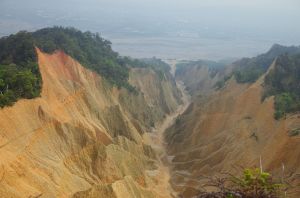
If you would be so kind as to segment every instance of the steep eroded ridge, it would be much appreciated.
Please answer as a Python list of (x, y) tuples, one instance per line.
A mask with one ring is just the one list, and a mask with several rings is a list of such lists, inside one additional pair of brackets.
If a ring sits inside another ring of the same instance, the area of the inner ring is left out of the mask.
[(30, 100), (19, 100), (13, 107), (6, 107), (0, 111), (0, 146), (1, 168), (0, 197), (7, 197), (121, 197), (171, 197), (168, 189), (157, 191), (157, 186), (161, 184), (159, 174), (149, 174), (149, 171), (158, 170), (161, 165), (154, 150), (151, 145), (151, 141), (147, 134), (155, 125), (159, 124), (168, 113), (173, 113), (181, 102), (180, 93), (173, 80), (168, 73), (162, 80), (155, 72), (148, 68), (135, 68), (130, 71), (130, 83), (138, 89), (138, 93), (131, 93), (127, 90), (113, 87), (97, 74), (84, 68), (76, 61), (61, 51), (57, 51), (52, 54), (46, 54), (37, 49), (38, 61), (43, 83), (41, 97)]
[[(271, 173), (280, 178), (284, 176), (295, 187), (287, 192), (288, 197), (299, 197), (299, 180), (298, 176), (300, 171), (299, 138), (297, 135), (291, 136), (289, 132), (299, 128), (300, 124), (300, 119), (298, 114), (290, 114), (286, 118), (279, 120), (274, 119), (274, 97), (269, 97), (262, 101), (262, 96), (264, 92), (263, 84), (265, 75), (262, 75), (255, 83), (241, 84), (237, 83), (234, 78), (229, 79), (223, 88), (213, 91), (209, 94), (205, 94), (201, 95), (201, 88), (195, 92), (199, 95), (194, 95), (192, 103), (185, 113), (181, 115), (172, 127), (167, 130), (166, 135), (166, 139), (168, 142), (168, 154), (173, 156), (172, 162), (171, 181), (174, 190), (186, 197), (192, 197), (199, 194), (203, 189), (203, 184), (207, 183), (207, 177), (215, 176), (223, 172), (230, 172), (234, 174), (239, 174), (243, 167), (259, 167), (260, 158), (261, 158), (263, 169)], [(267, 72), (274, 68), (274, 62), (273, 64)], [(202, 92), (207, 93), (206, 89)], [(284, 167), (284, 174), (282, 167)]]

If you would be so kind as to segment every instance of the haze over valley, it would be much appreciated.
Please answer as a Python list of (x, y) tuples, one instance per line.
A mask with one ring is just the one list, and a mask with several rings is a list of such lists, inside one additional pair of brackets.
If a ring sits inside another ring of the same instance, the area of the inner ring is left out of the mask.
[(300, 2), (296, 0), (88, 0), (26, 0), (0, 0), (0, 197), (7, 198), (300, 198), (300, 27), (298, 23), (300, 16)]
[(0, 0), (0, 35), (6, 35), (22, 30), (35, 30), (56, 25), (69, 26), (100, 33), (103, 37), (112, 41), (114, 49), (121, 54), (139, 58), (149, 57), (187, 59), (209, 59), (214, 60), (238, 58), (255, 56), (266, 51), (275, 43), (286, 45), (297, 45), (300, 39), (300, 28), (296, 24), (300, 16), (299, 11), (300, 3), (296, 0), (278, 0), (274, 1), (268, 0), (241, 1), (237, 0), (213, 1), (206, 0), (202, 1), (190, 0), (186, 1), (174, 0), (159, 1), (155, 0), (127, 0), (123, 1), (115, 0), (89, 0), (85, 1), (73, 0), (57, 1), (59, 0), (46, 1), (30, 0), (26, 1), (14, 0)]

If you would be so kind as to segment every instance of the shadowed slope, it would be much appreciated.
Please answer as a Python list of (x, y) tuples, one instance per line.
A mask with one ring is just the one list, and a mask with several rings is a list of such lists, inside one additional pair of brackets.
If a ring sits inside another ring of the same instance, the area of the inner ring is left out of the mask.
[[(273, 97), (269, 98), (263, 102), (261, 100), (263, 89), (262, 85), (264, 77), (263, 76), (253, 84), (237, 84), (232, 78), (227, 84), (225, 88), (208, 96), (198, 96), (188, 109), (167, 133), (166, 139), (169, 143), (169, 155), (174, 157), (172, 161), (173, 168), (172, 175), (172, 183), (175, 189), (180, 192), (186, 197), (191, 197), (196, 194), (205, 180), (204, 175), (211, 176), (223, 171), (229, 171), (235, 173), (237, 166), (248, 167), (259, 166), (259, 160), (261, 155), (264, 169), (280, 176), (282, 171), (282, 166), (284, 163), (286, 176), (295, 179), (299, 171), (300, 157), (299, 153), (300, 147), (298, 136), (290, 137), (288, 131), (299, 128), (300, 124), (300, 118), (296, 115), (291, 115), (285, 120), (276, 121), (273, 116), (274, 110)], [(298, 196), (289, 193), (289, 197)]]

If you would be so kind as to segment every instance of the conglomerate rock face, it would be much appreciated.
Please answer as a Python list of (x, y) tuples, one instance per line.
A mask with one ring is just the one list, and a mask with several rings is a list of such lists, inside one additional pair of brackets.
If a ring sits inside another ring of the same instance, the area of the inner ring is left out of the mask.
[(3, 108), (0, 112), (0, 197), (77, 197), (121, 197), (170, 197), (169, 192), (156, 192), (156, 187), (161, 184), (159, 175), (155, 174), (158, 167), (157, 157), (146, 134), (169, 113), (174, 111), (181, 102), (180, 93), (170, 75), (161, 80), (152, 69), (131, 69), (130, 82), (140, 91), (133, 94), (124, 89), (120, 90), (111, 86), (97, 74), (86, 69), (62, 51), (57, 51), (53, 54), (46, 54), (37, 49), (39, 65), (43, 81), (41, 97), (30, 100), (20, 100), (14, 106)]

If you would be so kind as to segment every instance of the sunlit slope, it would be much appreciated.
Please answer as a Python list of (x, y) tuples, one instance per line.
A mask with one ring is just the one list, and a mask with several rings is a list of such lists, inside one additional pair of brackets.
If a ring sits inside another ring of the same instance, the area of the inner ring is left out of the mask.
[[(155, 72), (149, 69), (132, 69), (130, 73), (130, 82), (140, 90), (138, 93), (131, 93), (125, 89), (118, 89), (110, 85), (97, 74), (86, 69), (62, 51), (57, 51), (53, 54), (46, 54), (37, 49), (39, 67), (43, 81), (41, 97), (30, 100), (21, 100), (11, 107), (6, 107), (0, 111), (0, 151), (1, 163), (0, 174), (1, 178), (0, 197), (7, 197), (125, 197), (169, 197), (169, 192), (156, 192), (155, 187), (159, 182), (159, 176), (154, 174), (147, 174), (147, 170), (156, 170), (159, 165), (145, 133), (150, 131), (152, 126), (162, 120), (166, 113), (174, 111), (180, 102), (179, 92), (171, 78), (160, 79)], [(154, 79), (147, 81), (149, 87), (142, 87), (139, 82), (143, 81), (136, 73), (143, 73), (142, 77)]]

